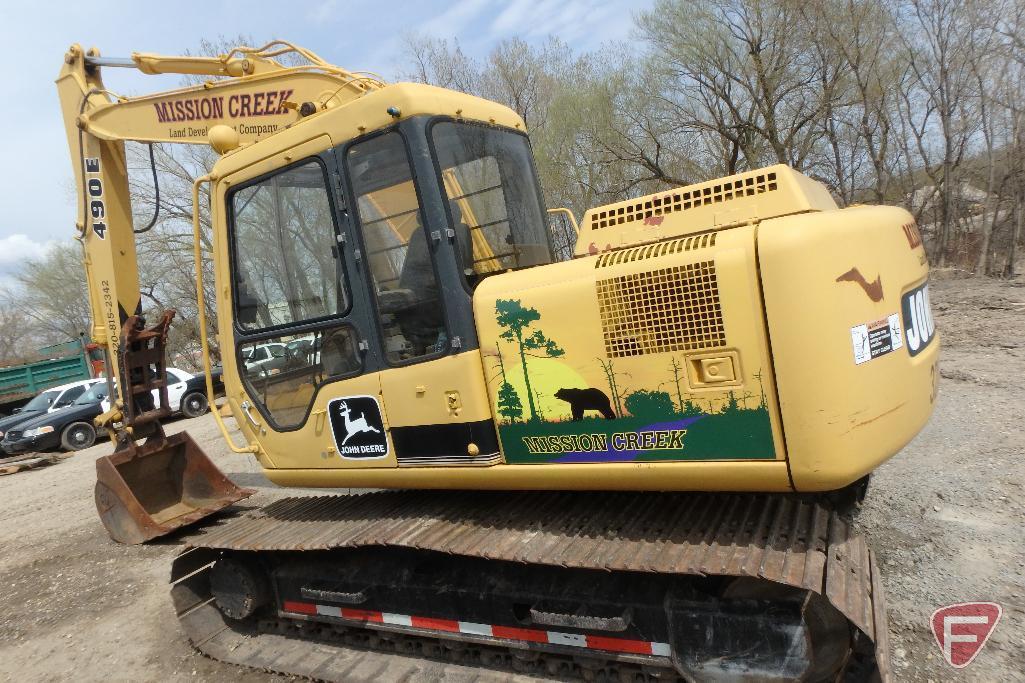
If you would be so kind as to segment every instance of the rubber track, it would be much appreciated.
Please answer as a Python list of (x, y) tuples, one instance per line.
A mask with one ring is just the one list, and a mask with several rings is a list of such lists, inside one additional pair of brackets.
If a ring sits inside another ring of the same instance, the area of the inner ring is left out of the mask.
[[(875, 661), (853, 662), (848, 669), (878, 670), (881, 681), (889, 680), (889, 659), (884, 599), (872, 556), (862, 537), (854, 535), (845, 521), (823, 507), (786, 496), (734, 494), (419, 491), (284, 499), (200, 531), (188, 538), (186, 548), (172, 568), (173, 597), (186, 632), (198, 649), (223, 660), (226, 648), (216, 645), (217, 638), (231, 638), (209, 599), (202, 572), (191, 579), (181, 580), (215, 559), (217, 550), (296, 551), (375, 546), (403, 547), (500, 560), (566, 567), (661, 573), (754, 577), (822, 593), (875, 647), (854, 656)], [(332, 677), (306, 671), (295, 647), (289, 649), (297, 660), (272, 667), (258, 662), (250, 665), (328, 680)]]

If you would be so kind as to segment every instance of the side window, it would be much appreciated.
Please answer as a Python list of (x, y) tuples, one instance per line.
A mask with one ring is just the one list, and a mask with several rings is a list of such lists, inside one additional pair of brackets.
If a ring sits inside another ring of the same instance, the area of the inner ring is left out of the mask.
[[(352, 326), (337, 319), (349, 310), (350, 299), (337, 250), (335, 218), (324, 168), (318, 161), (310, 161), (235, 191), (229, 197), (232, 219), (234, 303), (236, 321), (242, 332), (238, 350), (240, 370), (248, 391), (277, 428), (288, 429), (303, 424), (318, 387), (333, 378), (358, 373), (362, 367), (358, 338)], [(302, 324), (304, 332), (283, 330), (273, 336), (264, 331), (269, 328), (290, 327)]]
[(234, 224), (233, 236), (235, 256), (234, 272), (236, 319), (243, 330), (249, 331), (329, 317), (347, 311), (349, 300), (335, 249), (336, 230), (324, 172), (319, 162), (311, 161), (234, 192), (231, 199)]
[(84, 385), (74, 387), (70, 388), (61, 395), (55, 404), (57, 406), (64, 406), (69, 405), (86, 391), (87, 387)]
[(352, 146), (347, 154), (347, 164), (357, 202), (357, 208), (385, 339), (385, 353), (389, 362), (399, 362), (443, 351), (448, 345), (443, 322), (439, 290), (433, 265), (430, 244), (423, 221), (405, 146), (399, 133), (391, 132)]
[(529, 145), (525, 136), (513, 132), (467, 123), (440, 122), (431, 127), (431, 138), (437, 159), (461, 262), (468, 284), (473, 288), (482, 278), (497, 272), (549, 263), (554, 260), (548, 233), (548, 221), (543, 213)]

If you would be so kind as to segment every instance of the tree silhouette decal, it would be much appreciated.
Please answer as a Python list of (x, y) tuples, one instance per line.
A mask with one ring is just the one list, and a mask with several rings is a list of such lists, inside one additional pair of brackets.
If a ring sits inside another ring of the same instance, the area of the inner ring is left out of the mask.
[(565, 353), (554, 341), (549, 339), (538, 328), (531, 334), (526, 334), (527, 328), (540, 319), (540, 315), (536, 309), (522, 306), (520, 300), (510, 300), (498, 299), (496, 303), (497, 324), (506, 330), (499, 337), (517, 343), (521, 361), (531, 421), (539, 420), (529, 376), (527, 356), (542, 358), (553, 358), (561, 356)]
[(634, 417), (650, 418), (654, 419), (671, 417), (676, 413), (676, 409), (669, 394), (661, 391), (654, 391), (638, 390), (627, 395), (625, 399), (625, 407)]
[(521, 400), (513, 386), (504, 380), (498, 391), (498, 412), (512, 423), (522, 418), (523, 408)]

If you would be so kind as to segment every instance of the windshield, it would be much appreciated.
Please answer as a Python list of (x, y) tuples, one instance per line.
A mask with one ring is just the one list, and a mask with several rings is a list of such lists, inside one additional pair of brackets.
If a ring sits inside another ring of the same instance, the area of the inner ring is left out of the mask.
[(108, 393), (107, 383), (105, 381), (96, 384), (74, 402), (74, 405), (84, 405), (94, 403), (102, 400), (106, 398)]
[(47, 391), (38, 395), (26, 404), (21, 411), (36, 411), (45, 410), (49, 408), (59, 395), (61, 391)]
[(467, 280), (472, 286), (485, 276), (504, 270), (546, 264), (554, 260), (530, 149), (525, 136), (515, 132), (465, 123), (442, 122), (432, 127), (431, 134)]

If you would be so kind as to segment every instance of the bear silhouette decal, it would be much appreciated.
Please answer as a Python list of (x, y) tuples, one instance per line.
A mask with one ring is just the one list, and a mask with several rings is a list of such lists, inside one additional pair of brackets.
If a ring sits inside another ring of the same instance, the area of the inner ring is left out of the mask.
[(380, 408), (376, 398), (369, 396), (351, 396), (331, 400), (327, 407), (336, 449), (342, 458), (380, 458), (388, 455), (389, 445)]
[(598, 412), (607, 419), (611, 420), (616, 419), (616, 415), (612, 408), (609, 397), (601, 390), (594, 388), (581, 389), (573, 388), (562, 388), (554, 393), (555, 398), (565, 401), (570, 404), (573, 421), (580, 421), (586, 410), (593, 410)]

